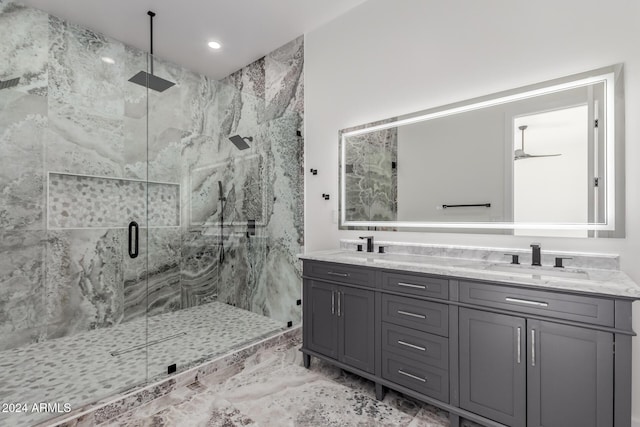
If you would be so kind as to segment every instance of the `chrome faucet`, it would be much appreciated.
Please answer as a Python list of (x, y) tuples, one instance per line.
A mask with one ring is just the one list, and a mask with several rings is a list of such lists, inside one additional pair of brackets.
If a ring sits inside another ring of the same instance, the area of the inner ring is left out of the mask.
[(533, 243), (529, 246), (532, 248), (532, 261), (531, 265), (534, 266), (541, 266), (541, 253), (540, 244), (538, 243)]
[(367, 241), (367, 252), (374, 252), (374, 236), (363, 236), (358, 238), (362, 239), (366, 239)]

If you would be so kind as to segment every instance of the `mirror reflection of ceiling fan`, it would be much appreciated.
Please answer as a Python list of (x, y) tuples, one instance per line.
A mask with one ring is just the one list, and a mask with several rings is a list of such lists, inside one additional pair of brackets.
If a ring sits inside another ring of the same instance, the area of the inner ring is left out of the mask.
[(547, 157), (554, 157), (562, 155), (560, 154), (535, 155), (526, 153), (524, 149), (524, 133), (528, 126), (527, 125), (518, 126), (522, 133), (522, 141), (521, 148), (515, 150), (514, 155), (514, 161), (530, 158)]

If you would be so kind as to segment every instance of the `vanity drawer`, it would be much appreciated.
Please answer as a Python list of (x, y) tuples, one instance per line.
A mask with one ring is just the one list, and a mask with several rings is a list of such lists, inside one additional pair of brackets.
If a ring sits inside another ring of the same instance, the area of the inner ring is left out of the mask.
[(444, 304), (398, 296), (386, 294), (382, 294), (382, 319), (383, 321), (443, 336), (448, 336), (448, 306)]
[(460, 301), (473, 304), (537, 315), (606, 326), (614, 326), (614, 301), (611, 299), (596, 297), (567, 294), (483, 283), (460, 281)]
[(372, 287), (376, 287), (375, 278), (375, 270), (350, 265), (346, 264), (305, 261), (303, 265), (303, 274), (308, 277), (364, 286)]
[(442, 299), (448, 299), (449, 295), (449, 287), (448, 280), (421, 275), (400, 273), (384, 272), (382, 275), (382, 288), (393, 291), (401, 292), (409, 294)]
[(449, 365), (448, 354), (449, 339), (397, 325), (384, 322), (382, 324), (382, 345), (383, 351), (394, 353), (412, 360), (442, 369), (447, 370)]
[(382, 357), (382, 377), (387, 380), (391, 381), (423, 394), (434, 398), (446, 403), (449, 403), (449, 378), (448, 371), (428, 366), (410, 359), (387, 352), (383, 352)]

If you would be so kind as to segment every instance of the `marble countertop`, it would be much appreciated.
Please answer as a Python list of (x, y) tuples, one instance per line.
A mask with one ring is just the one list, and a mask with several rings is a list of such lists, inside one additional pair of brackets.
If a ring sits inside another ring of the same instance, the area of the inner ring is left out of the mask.
[(442, 257), (385, 253), (384, 254), (349, 251), (341, 249), (305, 253), (297, 256), (301, 259), (339, 263), (447, 276), (537, 287), (542, 288), (636, 299), (640, 299), (640, 286), (619, 270), (611, 270), (576, 268), (533, 267), (529, 265), (512, 265), (508, 263), (492, 262), (451, 257)]

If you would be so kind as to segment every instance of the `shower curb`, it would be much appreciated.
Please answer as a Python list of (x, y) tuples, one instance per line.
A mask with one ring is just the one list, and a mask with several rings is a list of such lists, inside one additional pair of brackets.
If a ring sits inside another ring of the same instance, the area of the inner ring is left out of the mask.
[(55, 418), (35, 425), (37, 427), (86, 427), (99, 425), (107, 422), (129, 411), (166, 395), (177, 388), (189, 385), (198, 379), (239, 363), (260, 350), (291, 343), (292, 345), (301, 338), (302, 330), (300, 325), (280, 333), (203, 363), (171, 377), (160, 380), (133, 391), (111, 397), (98, 402), (86, 405), (60, 417)]

